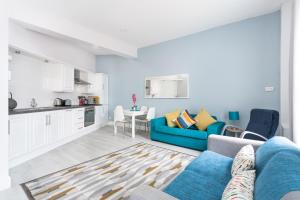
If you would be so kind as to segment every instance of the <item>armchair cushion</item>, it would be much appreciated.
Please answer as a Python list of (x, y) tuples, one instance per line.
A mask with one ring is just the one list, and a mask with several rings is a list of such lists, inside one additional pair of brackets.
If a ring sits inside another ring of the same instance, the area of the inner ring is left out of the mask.
[[(252, 109), (251, 112), (250, 116), (250, 120), (247, 126), (246, 131), (257, 133), (267, 138), (270, 138), (274, 136), (278, 126), (279, 120), (279, 115), (278, 111), (273, 110), (261, 109)], [(255, 139), (257, 138), (253, 135), (250, 134), (245, 137), (247, 139)]]

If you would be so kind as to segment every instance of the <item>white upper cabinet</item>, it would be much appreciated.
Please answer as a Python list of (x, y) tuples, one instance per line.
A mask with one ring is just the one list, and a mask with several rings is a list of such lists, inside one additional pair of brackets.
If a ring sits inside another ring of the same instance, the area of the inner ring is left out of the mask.
[(100, 104), (108, 104), (108, 75), (103, 73), (96, 73), (96, 78), (97, 86), (96, 84), (97, 89), (95, 90), (97, 90), (97, 94), (100, 98)]
[(92, 94), (98, 93), (97, 92), (97, 83), (96, 74), (94, 73), (89, 72), (88, 75), (88, 82), (91, 84), (87, 86), (87, 93)]
[(47, 67), (46, 79), (48, 88), (55, 92), (73, 92), (74, 90), (74, 67), (62, 64), (57, 64), (49, 63)]

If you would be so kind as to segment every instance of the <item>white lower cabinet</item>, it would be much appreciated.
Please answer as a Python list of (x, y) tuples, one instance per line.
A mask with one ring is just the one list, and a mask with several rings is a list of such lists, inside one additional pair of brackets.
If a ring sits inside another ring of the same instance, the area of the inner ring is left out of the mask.
[(47, 115), (43, 112), (39, 112), (41, 113), (36, 113), (28, 114), (28, 125), (29, 123), (28, 132), (29, 132), (28, 139), (29, 151), (33, 151), (37, 149), (46, 145), (47, 141), (47, 126), (48, 120)]
[(72, 121), (73, 128), (73, 134), (75, 134), (83, 131), (84, 127), (84, 108), (77, 108), (79, 109), (74, 109), (73, 114), (73, 118), (72, 116), (73, 122)]
[(48, 120), (46, 124), (47, 144), (51, 144), (58, 141), (63, 138), (64, 135), (63, 134), (64, 130), (63, 127), (64, 113), (61, 111), (54, 111), (46, 113), (46, 119), (48, 119)]
[(96, 106), (95, 125), (99, 126), (84, 128), (84, 108), (81, 108), (62, 110), (41, 112), (24, 114), (10, 115), (9, 120), (9, 152), (10, 168), (44, 153), (65, 143), (73, 140), (104, 125), (107, 121), (107, 106)]
[(74, 109), (67, 109), (69, 110), (64, 110), (63, 113), (63, 131), (62, 136), (63, 138), (73, 135), (74, 131), (73, 130), (73, 121)]
[(20, 156), (27, 153), (28, 151), (28, 121), (26, 115), (14, 115), (10, 117), (9, 124), (9, 159)]
[(107, 124), (108, 120), (108, 106), (106, 105), (102, 105), (100, 106), (96, 106), (95, 109), (95, 124), (101, 127)]

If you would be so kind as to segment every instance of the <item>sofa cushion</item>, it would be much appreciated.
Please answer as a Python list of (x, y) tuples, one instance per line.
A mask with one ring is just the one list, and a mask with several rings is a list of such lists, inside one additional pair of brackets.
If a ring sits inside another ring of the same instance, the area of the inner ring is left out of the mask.
[(229, 182), (224, 191), (222, 196), (222, 200), (251, 200), (253, 199), (253, 195), (255, 178), (256, 174), (255, 175), (255, 170), (248, 170), (244, 171), (241, 171), (236, 174)]
[(180, 136), (185, 137), (191, 137), (191, 138), (207, 140), (207, 132), (203, 131), (189, 129), (171, 128), (167, 126), (158, 126), (160, 127), (156, 127), (156, 131), (167, 134), (172, 135)]
[(286, 150), (299, 150), (297, 146), (292, 142), (286, 138), (277, 136), (278, 137), (274, 137), (269, 140), (264, 144), (257, 149), (256, 154), (256, 167), (257, 175), (258, 177), (261, 171), (262, 171), (264, 167), (272, 157), (273, 156), (277, 153)]
[(180, 114), (180, 110), (176, 110), (176, 111), (169, 113), (165, 114), (166, 122), (167, 120), (167, 125), (170, 127), (176, 127), (176, 123), (174, 122)]
[(196, 123), (192, 116), (190, 114), (187, 110), (184, 110), (176, 120), (175, 118), (175, 122), (178, 127), (187, 129), (188, 128), (192, 126)]
[(260, 174), (257, 178), (255, 183), (255, 187), (254, 196), (256, 200), (269, 200), (280, 199), (289, 192), (294, 191), (300, 191), (300, 152), (291, 149), (289, 150), (285, 150), (278, 153), (271, 158), (267, 163), (262, 170)]
[(226, 185), (225, 183), (225, 185), (212, 176), (208, 176), (204, 173), (196, 173), (192, 171), (186, 170), (185, 170), (172, 182), (165, 188), (164, 192), (178, 199), (183, 200), (196, 200), (194, 199), (201, 200), (220, 200), (222, 195), (222, 193)]
[(232, 159), (210, 151), (206, 151), (191, 162), (183, 172), (172, 182), (166, 187), (164, 191), (169, 194), (179, 199), (184, 200), (192, 200), (196, 199), (201, 200), (208, 200), (206, 199), (215, 200), (220, 200), (223, 192), (227, 184), (231, 178), (230, 170), (231, 170)]
[(233, 160), (233, 159), (211, 151), (206, 151), (192, 161), (186, 168), (186, 170), (188, 170), (193, 171), (197, 173), (201, 173), (203, 170), (209, 176), (213, 176), (221, 181), (226, 182), (226, 183), (230, 180), (231, 176), (231, 168)]
[(206, 130), (208, 126), (216, 122), (216, 121), (206, 110), (202, 108), (195, 118), (194, 119), (196, 122), (196, 126), (197, 126), (199, 130)]
[(232, 176), (234, 176), (238, 173), (244, 171), (254, 169), (255, 163), (255, 154), (254, 149), (252, 145), (245, 145), (247, 146), (242, 147), (238, 153), (236, 155), (233, 161), (231, 172)]

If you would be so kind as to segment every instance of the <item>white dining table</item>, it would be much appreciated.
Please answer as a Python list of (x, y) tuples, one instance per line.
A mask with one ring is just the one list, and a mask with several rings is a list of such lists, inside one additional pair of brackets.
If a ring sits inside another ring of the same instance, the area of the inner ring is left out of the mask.
[(132, 138), (135, 138), (135, 117), (138, 116), (142, 116), (148, 113), (145, 111), (135, 111), (128, 109), (126, 110), (124, 110), (124, 115), (127, 116), (131, 117), (132, 119)]

